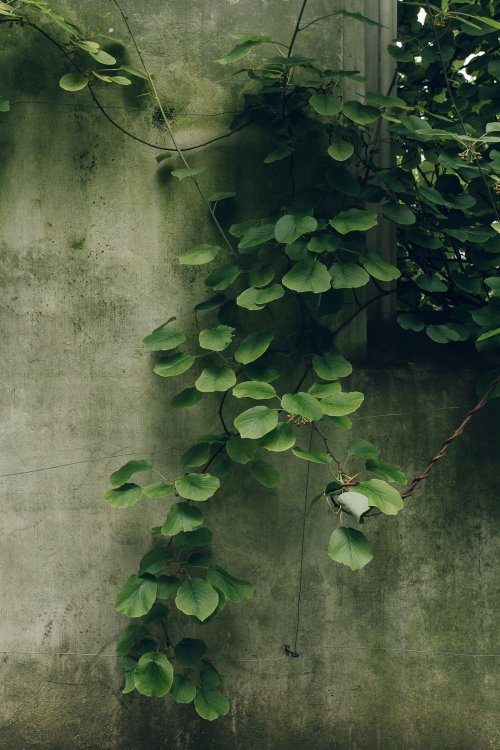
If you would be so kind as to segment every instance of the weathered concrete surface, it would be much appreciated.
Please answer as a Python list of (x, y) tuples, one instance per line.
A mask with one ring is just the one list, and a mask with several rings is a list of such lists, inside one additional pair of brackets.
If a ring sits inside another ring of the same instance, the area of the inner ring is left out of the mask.
[[(171, 313), (189, 330), (191, 300), (200, 288), (196, 273), (176, 265), (177, 253), (212, 236), (192, 185), (173, 183), (155, 167), (151, 151), (114, 131), (81, 94), (75, 98), (57, 91), (59, 58), (32, 37), (27, 47), (10, 31), (16, 58), (0, 54), (3, 94), (15, 78), (14, 110), (1, 118), (2, 199), (0, 203), (2, 248), (1, 471), (2, 497), (0, 743), (1, 750), (347, 750), (496, 750), (500, 745), (496, 708), (498, 591), (494, 572), (498, 441), (496, 407), (478, 418), (401, 517), (371, 521), (369, 532), (377, 559), (356, 575), (328, 561), (325, 548), (335, 521), (319, 505), (306, 516), (302, 596), (296, 620), (307, 466), (285, 471), (280, 491), (265, 492), (246, 477), (211, 505), (210, 520), (223, 564), (257, 584), (257, 597), (247, 605), (227, 607), (217, 624), (202, 629), (215, 659), (227, 676), (233, 712), (212, 725), (170, 702), (121, 695), (114, 653), (114, 639), (126, 620), (112, 610), (116, 591), (148, 546), (148, 529), (163, 519), (165, 511), (153, 503), (126, 510), (111, 510), (101, 499), (109, 472), (132, 456), (151, 456), (169, 472), (192, 437), (217, 426), (203, 405), (181, 414), (168, 410), (168, 398), (181, 385), (162, 381), (151, 373), (151, 360), (139, 341)], [(266, 31), (272, 18), (276, 29), (289, 36), (297, 3), (252, 3), (252, 19), (246, 2), (192, 3), (155, 3), (123, 3), (168, 103), (177, 110), (212, 114), (235, 106), (211, 61), (226, 45), (225, 30)], [(384, 456), (414, 471), (420, 468), (473, 400), (474, 365), (431, 365), (412, 356), (397, 364), (372, 366), (359, 372), (353, 385), (367, 392), (367, 401), (355, 423), (355, 433), (384, 446)], [(202, 181), (207, 190), (241, 188), (246, 179), (237, 147), (225, 141), (191, 160), (208, 167)], [(129, 92), (116, 92), (109, 111), (142, 137), (167, 140), (153, 125), (148, 108), (138, 109)], [(193, 143), (220, 132), (224, 118), (182, 116), (175, 121), (182, 143)], [(245, 193), (253, 209), (272, 192), (267, 171), (254, 165), (259, 140), (253, 135), (246, 156), (258, 187)], [(108, 12), (109, 28), (121, 28), (111, 4), (88, 2), (84, 12)], [(284, 643), (293, 643), (298, 626), (299, 660), (283, 656)], [(340, 59), (342, 43), (337, 35), (331, 53)], [(307, 495), (314, 498), (319, 480), (310, 480)], [(20, 53), (39, 64), (35, 75)], [(192, 58), (184, 64), (181, 49), (191, 48)]]

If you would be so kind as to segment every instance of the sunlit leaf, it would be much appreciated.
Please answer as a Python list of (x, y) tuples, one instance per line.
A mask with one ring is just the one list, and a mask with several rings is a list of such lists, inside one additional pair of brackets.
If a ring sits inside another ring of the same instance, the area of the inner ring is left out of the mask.
[(179, 495), (184, 498), (196, 501), (205, 501), (214, 495), (221, 485), (217, 478), (205, 473), (191, 473), (183, 476), (175, 481), (175, 487)]
[(328, 555), (335, 561), (348, 566), (353, 570), (359, 570), (369, 563), (373, 557), (373, 553), (365, 536), (360, 532), (350, 528), (340, 527), (333, 532), (330, 539), (328, 550)]

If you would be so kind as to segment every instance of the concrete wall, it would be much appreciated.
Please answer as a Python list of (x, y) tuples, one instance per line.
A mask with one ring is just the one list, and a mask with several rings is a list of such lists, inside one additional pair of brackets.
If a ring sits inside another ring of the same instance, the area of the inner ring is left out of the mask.
[[(231, 715), (210, 725), (171, 701), (121, 695), (114, 650), (116, 636), (126, 621), (112, 609), (117, 590), (148, 546), (148, 532), (165, 514), (153, 504), (113, 511), (101, 498), (109, 472), (133, 456), (149, 456), (170, 471), (192, 437), (217, 425), (209, 407), (178, 414), (168, 409), (169, 396), (180, 387), (155, 377), (140, 339), (172, 313), (189, 330), (191, 300), (200, 287), (196, 272), (179, 268), (175, 256), (191, 245), (212, 237), (192, 184), (173, 182), (155, 168), (154, 153), (114, 131), (83, 93), (75, 96), (57, 91), (60, 57), (35, 36), (2, 28), (1, 90), (15, 105), (0, 121), (2, 312), (0, 478), (2, 489), (0, 743), (1, 750), (390, 750), (494, 750), (500, 748), (496, 707), (498, 592), (494, 571), (496, 494), (497, 409), (481, 414), (400, 518), (373, 520), (369, 530), (377, 558), (357, 575), (328, 561), (325, 548), (335, 521), (319, 505), (306, 517), (302, 594), (297, 608), (307, 465), (287, 471), (281, 458), (284, 480), (278, 491), (264, 491), (246, 476), (213, 503), (209, 513), (217, 553), (233, 572), (256, 582), (256, 598), (246, 605), (228, 606), (216, 623), (202, 628), (215, 660), (227, 676)], [(234, 108), (234, 98), (211, 61), (227, 47), (226, 31), (265, 31), (272, 25), (287, 39), (298, 1), (142, 2), (123, 3), (169, 107), (198, 116), (178, 116), (175, 126), (183, 145), (220, 133), (228, 116), (212, 115)], [(410, 353), (394, 360), (392, 351), (358, 371), (351, 385), (366, 391), (367, 401), (355, 420), (355, 434), (378, 441), (386, 457), (416, 472), (473, 401), (477, 364), (445, 363)], [(227, 140), (192, 159), (209, 167), (202, 181), (207, 190), (241, 188), (246, 179), (237, 140)], [(166, 142), (166, 135), (151, 124), (151, 110), (121, 90), (107, 100), (111, 114), (144, 138)], [(60, 5), (74, 16), (101, 14), (103, 28), (123, 32), (114, 5), (94, 0), (82, 9), (69, 1)], [(245, 199), (257, 208), (270, 175), (254, 165), (259, 137), (250, 134), (244, 164), (251, 164), (256, 188), (246, 190)], [(331, 57), (336, 65), (343, 53), (342, 29), (337, 20), (328, 27)], [(297, 635), (300, 658), (291, 660), (282, 651)], [(311, 474), (306, 499), (313, 498), (323, 477)], [(316, 3), (319, 15), (332, 5)]]

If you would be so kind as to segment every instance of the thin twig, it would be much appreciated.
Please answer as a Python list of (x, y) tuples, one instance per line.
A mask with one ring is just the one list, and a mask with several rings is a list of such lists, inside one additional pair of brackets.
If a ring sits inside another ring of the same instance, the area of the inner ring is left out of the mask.
[[(189, 165), (181, 149), (178, 145), (169, 121), (166, 115), (153, 79), (142, 53), (138, 45), (127, 18), (120, 5), (118, 0), (111, 0), (119, 12), (127, 29), (137, 54), (147, 76), (152, 91), (175, 150), (187, 170)], [(216, 216), (212, 206), (200, 186), (195, 176), (192, 176), (193, 182), (212, 219), (212, 220), (224, 243), (231, 254), (236, 253)]]

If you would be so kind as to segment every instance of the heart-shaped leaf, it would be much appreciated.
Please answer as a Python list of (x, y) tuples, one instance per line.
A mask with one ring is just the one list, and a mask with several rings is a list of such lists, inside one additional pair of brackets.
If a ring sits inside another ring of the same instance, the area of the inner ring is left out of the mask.
[(257, 406), (249, 409), (238, 415), (234, 421), (235, 426), (242, 438), (257, 439), (261, 438), (275, 428), (278, 422), (278, 412), (265, 406)]
[(390, 515), (396, 515), (399, 511), (403, 509), (404, 505), (403, 501), (398, 491), (383, 480), (377, 479), (372, 479), (358, 484), (357, 491), (363, 494), (367, 497), (369, 504), (378, 508), (385, 514)]
[(317, 225), (317, 220), (313, 217), (309, 215), (300, 215), (288, 214), (281, 217), (278, 221), (275, 228), (275, 238), (279, 243), (290, 244), (305, 234), (316, 231)]
[(203, 370), (201, 374), (195, 382), (196, 387), (201, 393), (212, 392), (224, 392), (236, 384), (236, 376), (233, 370), (228, 367), (211, 367)]
[(282, 282), (284, 286), (294, 291), (301, 292), (311, 292), (319, 294), (328, 290), (331, 286), (331, 277), (325, 265), (313, 258), (300, 261), (294, 265), (290, 271), (283, 277)]
[(157, 580), (151, 576), (147, 574), (140, 577), (136, 575), (131, 576), (127, 581), (118, 594), (115, 605), (116, 610), (129, 617), (133, 618), (140, 617), (148, 613), (152, 607), (156, 599), (157, 587)]
[(350, 528), (340, 527), (333, 532), (330, 539), (328, 550), (328, 555), (335, 561), (348, 566), (353, 570), (359, 570), (369, 563), (373, 557), (373, 553), (369, 544), (365, 536), (360, 532)]
[(149, 697), (162, 697), (168, 693), (172, 685), (174, 677), (174, 673), (173, 668), (165, 655), (156, 651), (146, 653), (141, 656), (135, 669), (134, 676), (135, 687), (140, 693)]
[(193, 578), (182, 583), (178, 590), (175, 601), (177, 608), (185, 614), (195, 616), (203, 622), (212, 614), (218, 605), (219, 599), (217, 592), (209, 582), (198, 578)]
[(196, 501), (205, 501), (214, 495), (220, 486), (220, 482), (218, 478), (205, 473), (193, 473), (187, 474), (176, 480), (175, 487), (179, 495), (184, 498)]
[(199, 509), (188, 505), (186, 503), (180, 502), (172, 506), (167, 516), (166, 520), (161, 528), (161, 534), (168, 536), (173, 536), (181, 532), (187, 532), (192, 530), (199, 526), (203, 523), (203, 515)]
[(284, 411), (291, 415), (298, 415), (308, 422), (319, 420), (323, 417), (323, 411), (322, 406), (316, 398), (308, 393), (300, 392), (295, 394), (285, 394), (281, 400), (281, 404)]

